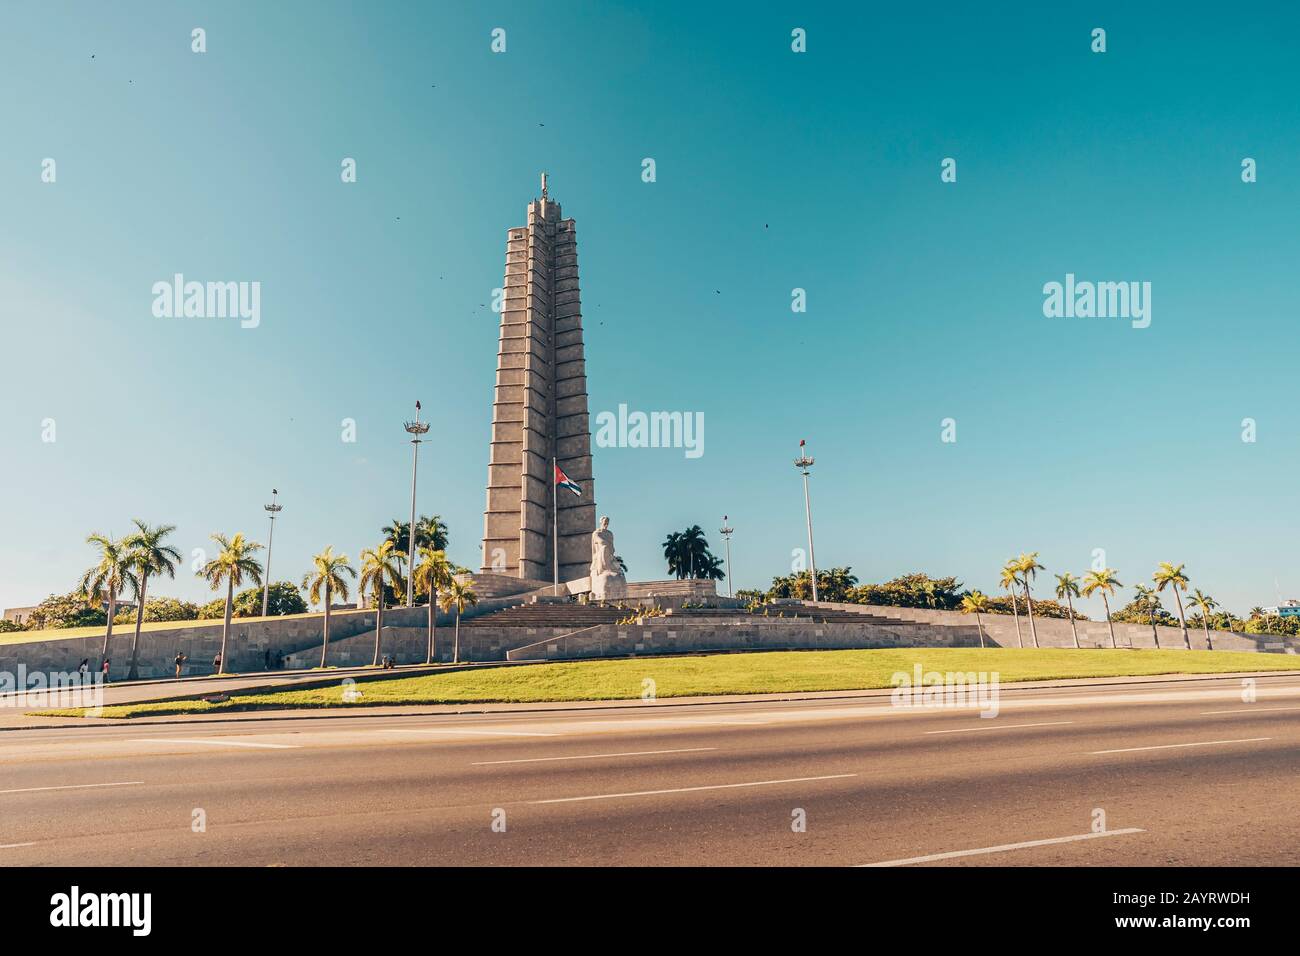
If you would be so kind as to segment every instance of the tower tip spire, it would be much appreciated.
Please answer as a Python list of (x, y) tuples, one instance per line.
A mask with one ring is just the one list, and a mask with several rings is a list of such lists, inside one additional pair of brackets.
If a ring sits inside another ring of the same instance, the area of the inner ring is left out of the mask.
[(547, 180), (547, 174), (544, 170), (541, 174), (541, 197), (544, 201), (548, 196), (547, 188), (548, 185)]

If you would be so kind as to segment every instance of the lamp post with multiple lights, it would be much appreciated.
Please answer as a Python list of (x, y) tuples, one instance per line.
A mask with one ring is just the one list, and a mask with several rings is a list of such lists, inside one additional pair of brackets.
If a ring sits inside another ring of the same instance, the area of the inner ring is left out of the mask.
[(275, 502), (279, 491), (273, 488), (273, 496), (272, 503), (264, 505), (264, 509), (270, 516), (270, 528), (268, 540), (267, 557), (263, 590), (262, 611), (262, 617), (268, 617), (269, 590), (274, 524), (276, 516), (283, 508)]
[(811, 466), (815, 463), (815, 459), (806, 454), (806, 440), (800, 439), (800, 457), (794, 460), (795, 466), (801, 470), (803, 478), (809, 557), (811, 572), (812, 591), (813, 601), (818, 602), (817, 575), (813, 542), (813, 534), (808, 481)]
[(731, 563), (730, 546), (730, 538), (735, 529), (728, 525), (728, 516), (724, 515), (722, 526), (718, 532), (723, 535), (725, 541), (726, 551), (728, 597), (734, 597), (730, 568)]
[(429, 432), (430, 424), (419, 421), (421, 404), (417, 399), (416, 406), (416, 420), (404, 423), (405, 430), (413, 436), (411, 440), (413, 447), (413, 464), (410, 521), (408, 532), (407, 588), (406, 603), (408, 607), (413, 607), (413, 587), (415, 552), (416, 510), (416, 488), (418, 465), (418, 446), (422, 443), (421, 436)]

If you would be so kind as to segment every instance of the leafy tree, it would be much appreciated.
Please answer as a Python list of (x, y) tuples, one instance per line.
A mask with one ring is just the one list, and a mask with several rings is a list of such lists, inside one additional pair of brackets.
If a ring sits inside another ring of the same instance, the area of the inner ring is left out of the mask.
[[(963, 595), (962, 584), (954, 577), (933, 578), (923, 573), (916, 572), (903, 575), (881, 584), (866, 584), (854, 587), (855, 578), (849, 575), (846, 581), (848, 594), (846, 600), (862, 604), (947, 610), (958, 609)], [(819, 589), (823, 586), (819, 574)], [(842, 569), (831, 569), (833, 573)]]
[[(280, 616), (306, 613), (309, 608), (298, 587), (288, 581), (279, 581), (270, 584), (267, 590), (268, 599), (267, 616)], [(262, 590), (258, 587), (252, 587), (239, 592), (234, 599), (233, 613), (235, 618), (262, 617)]]
[(1266, 634), (1282, 636), (1295, 636), (1300, 633), (1300, 617), (1292, 616), (1268, 615), (1261, 615), (1250, 619), (1245, 623), (1245, 632), (1251, 634)]
[(372, 666), (378, 666), (380, 662), (381, 636), (383, 613), (385, 602), (385, 584), (391, 585), (394, 596), (401, 592), (404, 585), (401, 566), (407, 555), (395, 547), (393, 540), (387, 539), (378, 548), (362, 550), (361, 555), (362, 565), (359, 586), (363, 594), (369, 589), (374, 595), (376, 607), (375, 649)]
[(65, 595), (50, 595), (36, 606), (28, 621), (26, 629), (33, 630), (61, 629), (79, 627), (99, 626), (106, 623), (106, 613), (98, 607), (88, 607), (84, 590), (79, 588)]
[(1176, 599), (1183, 636), (1186, 649), (1191, 650), (1190, 638), (1187, 627), (1184, 610), (1179, 593), (1180, 589), (1186, 592), (1189, 580), (1183, 570), (1185, 565), (1181, 564), (1176, 566), (1169, 562), (1162, 562), (1153, 576), (1157, 591), (1163, 591), (1166, 586), (1170, 586)]
[(177, 550), (164, 542), (176, 530), (174, 525), (160, 525), (151, 527), (139, 519), (134, 519), (135, 530), (124, 540), (128, 551), (137, 609), (127, 680), (139, 679), (138, 662), (139, 638), (144, 617), (149, 578), (163, 575), (175, 579), (175, 565), (182, 560)]
[[(171, 597), (150, 598), (145, 605), (142, 620), (148, 622), (190, 621), (203, 618), (203, 609), (194, 603)], [(138, 611), (125, 611), (118, 614), (116, 624), (129, 624), (137, 615)]]
[(225, 602), (224, 598), (217, 598), (199, 607), (197, 617), (201, 620), (209, 620), (221, 618), (224, 614)]
[(232, 538), (217, 533), (211, 536), (220, 548), (218, 555), (207, 563), (199, 573), (214, 591), (225, 583), (226, 593), (218, 674), (225, 674), (228, 663), (227, 652), (230, 624), (233, 612), (234, 588), (242, 584), (245, 576), (255, 584), (260, 584), (263, 567), (252, 555), (263, 549), (260, 544), (246, 540), (242, 533), (236, 533)]
[(1105, 609), (1108, 627), (1113, 648), (1117, 648), (1117, 644), (1109, 607), (1108, 596), (1123, 585), (1117, 580), (1115, 570), (1107, 568), (1099, 571), (1091, 571), (1086, 574), (1081, 592), (1086, 598), (1094, 593), (1100, 592)]
[(330, 628), (330, 618), (332, 599), (336, 592), (345, 602), (349, 597), (349, 589), (344, 574), (356, 579), (356, 571), (348, 562), (347, 554), (333, 554), (332, 546), (328, 546), (325, 550), (313, 557), (313, 570), (304, 576), (302, 586), (312, 604), (324, 603), (324, 613), (321, 667), (326, 667)]
[(478, 600), (477, 596), (467, 583), (459, 579), (453, 579), (442, 595), (441, 604), (443, 611), (455, 610), (455, 633), (453, 657), (453, 663), (459, 663), (459, 627), (461, 615), (465, 609), (476, 604)]
[(6, 619), (0, 619), (0, 633), (6, 633), (19, 631), (23, 631), (24, 627), (20, 624), (14, 621)]
[[(843, 602), (855, 602), (854, 589), (857, 583), (857, 577), (852, 574), (850, 567), (840, 567), (827, 570), (819, 570), (817, 577), (819, 599), (824, 601)], [(771, 599), (789, 599), (812, 600), (812, 580), (810, 572), (805, 570), (785, 577), (774, 577), (767, 596)]]
[(79, 585), (79, 589), (90, 607), (97, 609), (102, 605), (106, 605), (105, 622), (106, 626), (100, 661), (100, 666), (108, 656), (118, 598), (127, 586), (135, 587), (129, 548), (125, 540), (94, 533), (87, 538), (87, 543), (96, 547), (99, 561), (84, 573)]

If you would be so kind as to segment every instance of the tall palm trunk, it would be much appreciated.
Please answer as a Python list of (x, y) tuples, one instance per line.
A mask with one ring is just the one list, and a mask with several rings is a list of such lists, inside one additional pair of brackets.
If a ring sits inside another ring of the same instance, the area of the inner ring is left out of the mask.
[(981, 649), (985, 648), (985, 642), (980, 613), (976, 612), (978, 634), (979, 634), (980, 645)]
[(1028, 578), (1027, 576), (1024, 583), (1026, 595), (1027, 610), (1030, 626), (1033, 645), (1036, 649), (1039, 648), (1039, 644), (1036, 633), (1036, 627), (1033, 615), (1033, 609)]
[(437, 589), (431, 587), (430, 599), (428, 613), (428, 640), (426, 664), (431, 664), (434, 659), (436, 635), (437, 595)]
[(1207, 644), (1207, 649), (1212, 651), (1213, 647), (1208, 626), (1208, 614), (1203, 611), (1203, 627)]
[(1023, 648), (1023, 642), (1021, 633), (1021, 629), (1015, 595), (1013, 589), (1008, 588), (1008, 592), (1011, 600), (1015, 622), (1017, 637), (1017, 644), (1019, 648)]
[(1178, 608), (1183, 638), (1184, 638), (1185, 649), (1191, 650), (1190, 638), (1179, 593), (1176, 586), (1174, 592)]
[(138, 602), (127, 680), (139, 680), (138, 663), (138, 652), (147, 588), (147, 575), (141, 574), (140, 591), (137, 596)]
[(225, 674), (227, 666), (227, 653), (229, 629), (232, 617), (233, 591), (233, 575), (228, 577), (228, 585), (224, 613), (221, 648), (220, 653), (220, 664), (218, 670), (219, 675)]
[(384, 599), (382, 580), (377, 592), (375, 641), (374, 656), (371, 666), (378, 666), (380, 659), (382, 622)]
[(455, 623), (455, 631), (454, 646), (453, 663), (459, 663), (459, 635), (460, 613), (460, 609), (457, 608)]
[(1073, 638), (1073, 644), (1075, 649), (1080, 649), (1080, 645), (1077, 632), (1077, 627), (1073, 610), (1071, 595), (1067, 592), (1066, 596)]
[(323, 627), (323, 638), (321, 664), (320, 665), (323, 670), (327, 665), (327, 655), (330, 633), (330, 615), (331, 593), (329, 584), (326, 582), (325, 591), (325, 603)]
[(1112, 649), (1117, 649), (1117, 644), (1109, 609), (1108, 600), (1104, 592), (1102, 593), (1103, 602), (1112, 645)]
[(108, 655), (113, 628), (113, 620), (115, 615), (117, 599), (115, 594), (110, 594), (108, 600), (108, 616), (105, 635), (99, 664), (101, 671), (104, 660), (108, 659)]
[(1156, 649), (1160, 649), (1158, 632), (1154, 612), (1154, 605), (1152, 605), (1150, 613), (1150, 618), (1153, 634), (1154, 645)]

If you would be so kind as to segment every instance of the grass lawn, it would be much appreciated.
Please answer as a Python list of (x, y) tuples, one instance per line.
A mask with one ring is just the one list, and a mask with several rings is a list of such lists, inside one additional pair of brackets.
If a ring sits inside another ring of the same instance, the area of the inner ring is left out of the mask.
[[(646, 679), (653, 680), (657, 698), (712, 695), (890, 688), (896, 671), (911, 673), (918, 663), (927, 671), (997, 671), (1002, 682), (1089, 677), (1219, 673), (1300, 669), (1294, 656), (1245, 652), (1087, 649), (893, 649), (751, 653), (608, 659), (453, 672), (357, 683), (361, 699), (345, 703), (342, 686), (303, 690), (234, 694), (224, 703), (172, 700), (104, 707), (103, 716), (113, 718), (267, 709), (348, 708), (383, 705), (640, 699)], [(42, 711), (43, 715), (84, 716), (81, 710)]]

